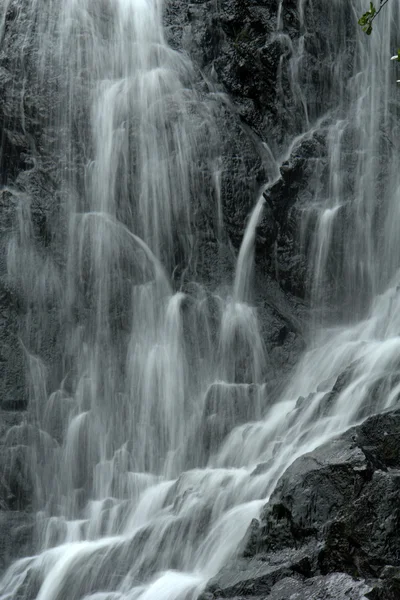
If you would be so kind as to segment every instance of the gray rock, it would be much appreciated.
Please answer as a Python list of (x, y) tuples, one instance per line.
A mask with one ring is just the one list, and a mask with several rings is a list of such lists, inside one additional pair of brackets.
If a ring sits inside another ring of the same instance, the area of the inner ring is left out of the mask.
[(400, 410), (396, 409), (381, 415), (372, 416), (362, 424), (333, 439), (314, 451), (296, 460), (282, 476), (261, 516), (260, 521), (254, 520), (247, 534), (241, 558), (231, 563), (211, 582), (209, 591), (216, 597), (245, 597), (286, 598), (289, 591), (301, 599), (348, 597), (356, 599), (367, 598), (398, 598), (400, 558), (399, 547), (400, 456), (398, 450), (398, 438), (400, 434)]
[(12, 561), (22, 556), (28, 556), (33, 552), (34, 534), (34, 518), (30, 515), (24, 512), (6, 511), (0, 510), (0, 575)]
[(276, 584), (266, 598), (269, 600), (362, 600), (367, 598), (366, 594), (371, 590), (371, 586), (367, 584), (362, 580), (357, 580), (347, 575), (338, 573), (329, 575), (325, 577), (319, 576), (303, 580), (300, 580), (293, 577), (286, 578)]
[(209, 387), (206, 395), (200, 429), (202, 433), (204, 451), (206, 456), (216, 452), (226, 437), (236, 426), (261, 418), (262, 410), (266, 404), (266, 392), (264, 387), (253, 384), (233, 384), (222, 382), (216, 382)]

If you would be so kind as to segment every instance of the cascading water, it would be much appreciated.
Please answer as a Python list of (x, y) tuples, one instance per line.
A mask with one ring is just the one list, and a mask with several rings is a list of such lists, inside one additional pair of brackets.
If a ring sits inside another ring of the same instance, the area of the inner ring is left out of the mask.
[[(400, 307), (397, 226), (400, 218), (398, 152), (392, 151), (384, 170), (385, 182), (377, 191), (380, 149), (389, 130), (396, 131), (389, 58), (400, 11), (392, 2), (369, 40), (358, 30), (354, 74), (336, 112), (329, 113), (322, 127), (327, 129), (331, 180), (324, 196), (314, 198), (310, 210), (318, 213), (313, 242), (314, 302), (319, 302), (329, 274), (334, 279), (336, 298), (345, 287), (346, 298), (367, 295), (362, 321), (356, 306), (351, 325), (318, 330), (281, 399), (271, 406), (264, 393), (268, 362), (255, 310), (249, 299), (255, 231), (265, 202), (261, 194), (244, 235), (231, 299), (210, 295), (195, 281), (180, 288), (172, 276), (189, 268), (196, 252), (195, 203), (203, 182), (198, 164), (205, 155), (216, 177), (212, 111), (193, 91), (191, 62), (165, 44), (162, 26), (162, 3), (158, 0), (66, 0), (62, 3), (31, 0), (32, 20), (39, 23), (38, 77), (61, 66), (65, 75), (63, 107), (55, 107), (53, 118), (64, 138), (60, 142), (60, 178), (65, 202), (65, 257), (58, 264), (37, 251), (30, 223), (30, 199), (15, 192), (20, 224), (8, 245), (8, 277), (27, 297), (34, 296), (36, 309), (27, 310), (27, 329), (35, 317), (46, 321), (47, 307), (56, 305), (63, 327), (62, 373), (50, 394), (46, 366), (26, 348), (30, 392), (29, 421), (8, 430), (6, 442), (11, 458), (23, 446), (30, 446), (25, 462), (34, 473), (38, 539), (36, 555), (14, 562), (0, 582), (0, 599), (161, 600), (196, 598), (208, 581), (234, 556), (252, 518), (258, 515), (283, 471), (294, 459), (365, 416), (392, 406), (399, 394)], [(350, 184), (341, 180), (345, 150), (344, 137), (351, 138), (354, 167)], [(326, 406), (323, 401), (338, 375), (348, 369), (348, 385)], [(322, 125), (321, 116), (307, 109), (303, 121), (304, 137)], [(293, 60), (293, 89), (301, 89), (301, 52)], [(355, 31), (364, 0), (352, 0)], [(329, 2), (334, 26), (340, 2)], [(84, 156), (85, 172), (73, 168)], [(218, 228), (222, 228), (220, 200), (217, 207)], [(50, 48), (50, 38), (58, 40), (57, 52)], [(299, 96), (305, 108), (308, 100), (306, 90)], [(390, 141), (397, 149), (398, 135)], [(301, 16), (306, 3), (300, 0)], [(260, 462), (265, 468), (253, 471)]]

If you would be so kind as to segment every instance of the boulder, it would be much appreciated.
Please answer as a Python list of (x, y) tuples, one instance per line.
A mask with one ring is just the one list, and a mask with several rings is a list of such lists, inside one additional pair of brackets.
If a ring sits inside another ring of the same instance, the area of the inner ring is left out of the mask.
[(356, 600), (368, 598), (398, 598), (400, 561), (399, 554), (400, 540), (399, 536), (400, 460), (398, 441), (400, 434), (400, 408), (392, 411), (370, 417), (363, 423), (332, 439), (314, 451), (299, 458), (288, 468), (279, 481), (259, 520), (253, 520), (244, 542), (240, 558), (228, 565), (210, 584), (208, 591), (214, 598), (261, 597), (269, 599), (290, 598), (284, 594), (291, 592), (294, 598), (308, 599), (349, 598)]

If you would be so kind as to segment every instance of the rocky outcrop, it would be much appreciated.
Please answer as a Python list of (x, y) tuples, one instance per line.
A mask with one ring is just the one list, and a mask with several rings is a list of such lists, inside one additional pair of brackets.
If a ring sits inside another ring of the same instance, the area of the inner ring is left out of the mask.
[[(214, 84), (222, 86), (234, 102), (239, 115), (277, 153), (297, 134), (306, 129), (305, 125), (320, 117), (336, 106), (343, 91), (344, 80), (352, 74), (350, 61), (345, 73), (338, 74), (331, 69), (332, 51), (345, 52), (350, 56), (354, 49), (354, 43), (350, 41), (353, 30), (352, 12), (350, 4), (334, 9), (329, 2), (305, 2), (300, 5), (296, 0), (273, 1), (269, 0), (197, 0), (188, 5), (178, 0), (169, 0), (166, 9), (166, 21), (171, 44), (178, 48), (184, 48)], [(332, 30), (339, 25), (343, 35), (339, 41), (332, 40)]]
[[(347, 70), (338, 73), (331, 69), (331, 52), (351, 57), (354, 45), (348, 30), (351, 19), (349, 2), (340, 7), (341, 36), (337, 47), (332, 49), (332, 1), (305, 3), (303, 15), (296, 0), (193, 0), (170, 0), (166, 7), (167, 34), (173, 46), (189, 53), (195, 64), (197, 92), (214, 115), (221, 151), (203, 183), (214, 191), (204, 195), (209, 203), (221, 200), (224, 225), (224, 276), (231, 281), (234, 259), (243, 238), (246, 221), (262, 185), (267, 184), (265, 214), (257, 230), (255, 297), (270, 363), (268, 394), (275, 395), (304, 345), (303, 332), (307, 316), (309, 235), (316, 223), (311, 213), (303, 241), (299, 239), (299, 218), (311, 199), (317, 181), (322, 194), (329, 178), (326, 131), (330, 120), (321, 117), (346, 100)], [(32, 269), (51, 268), (51, 280), (58, 286), (62, 264), (62, 195), (59, 176), (60, 167), (70, 169), (59, 157), (64, 133), (57, 125), (54, 112), (59, 108), (62, 77), (52, 72), (45, 85), (36, 77), (37, 33), (26, 3), (10, 0), (7, 11), (0, 54), (0, 370), (0, 492), (0, 559), (5, 563), (12, 559), (14, 546), (28, 554), (32, 531), (28, 513), (32, 506), (32, 475), (57, 447), (54, 439), (35, 439), (35, 446), (44, 452), (32, 460), (29, 449), (38, 431), (23, 421), (30, 389), (24, 374), (29, 352), (42, 358), (47, 365), (57, 365), (60, 344), (58, 310), (54, 293), (47, 294), (46, 324), (40, 318), (33, 293), (29, 304), (23, 291), (31, 284), (6, 276), (9, 269), (9, 243), (12, 239), (21, 259), (31, 260)], [(399, 515), (399, 457), (400, 415), (397, 411), (374, 417), (294, 463), (283, 476), (259, 520), (252, 523), (241, 558), (229, 565), (211, 584), (205, 598), (266, 598), (277, 600), (289, 598), (384, 599), (400, 598)], [(215, 451), (210, 438), (221, 444), (233, 427), (258, 416), (258, 409), (249, 400), (243, 407), (234, 396), (228, 420), (221, 391), (214, 387), (206, 402), (202, 430), (205, 461)], [(199, 221), (201, 235), (199, 271), (206, 284), (214, 283), (221, 255), (218, 226), (209, 215), (208, 204)], [(21, 231), (21, 210), (24, 217), (34, 254), (23, 253), (26, 230)], [(43, 385), (47, 375), (38, 367), (34, 385)], [(309, 124), (321, 118), (318, 128), (310, 129)], [(79, 185), (80, 173), (71, 178)], [(293, 137), (307, 131), (292, 144)]]
[[(54, 117), (54, 112), (59, 102), (58, 89), (59, 83), (53, 75), (44, 85), (38, 76), (37, 67), (39, 41), (37, 34), (37, 25), (27, 3), (10, 0), (4, 18), (4, 26), (0, 31), (0, 245), (0, 407), (7, 409), (25, 410), (29, 397), (29, 383), (25, 377), (27, 362), (26, 348), (53, 362), (56, 354), (54, 341), (59, 327), (56, 316), (54, 294), (47, 306), (50, 330), (40, 317), (38, 304), (35, 295), (34, 277), (39, 273), (57, 275), (56, 254), (60, 260), (60, 245), (56, 251), (56, 237), (62, 236), (58, 218), (61, 194), (59, 187), (59, 136)], [(32, 278), (28, 281), (21, 278), (21, 264), (28, 262)]]
[[(66, 135), (58, 117), (67, 80), (51, 63), (43, 47), (39, 21), (30, 9), (30, 3), (10, 0), (5, 16), (0, 53), (0, 236), (0, 406), (24, 411), (30, 398), (30, 383), (25, 377), (28, 355), (37, 355), (54, 375), (54, 384), (58, 384), (61, 336), (57, 289), (62, 287), (64, 232), (63, 207), (66, 201), (62, 184), (64, 176), (78, 188), (82, 185), (82, 164), (69, 164), (65, 157)], [(199, 164), (199, 174), (208, 171), (203, 183), (207, 191), (196, 214), (199, 241), (196, 275), (213, 289), (215, 282), (232, 283), (235, 256), (242, 240), (247, 220), (261, 186), (279, 174), (271, 152), (267, 121), (275, 131), (271, 138), (283, 140), (293, 124), (278, 114), (281, 103), (277, 88), (278, 69), (281, 59), (287, 65), (290, 56), (285, 45), (289, 38), (276, 39), (277, 8), (274, 2), (253, 3), (240, 1), (184, 3), (174, 0), (167, 3), (165, 18), (169, 39), (174, 46), (190, 53), (198, 76), (194, 84), (207, 109), (211, 111), (218, 131), (209, 144), (219, 143), (214, 165)], [(279, 201), (287, 192), (276, 188), (274, 198), (267, 203), (257, 236), (257, 255), (256, 300), (261, 304), (260, 317), (271, 362), (272, 372), (292, 367), (303, 344), (304, 310), (296, 296), (304, 296), (305, 262), (296, 245), (296, 222), (289, 217), (297, 183), (293, 183), (293, 193), (285, 206)], [(21, 261), (29, 260), (32, 274), (47, 269), (47, 279), (55, 289), (48, 291), (45, 307), (35, 302), (33, 282), (10, 278), (10, 241)], [(86, 132), (81, 128), (83, 108), (75, 98), (76, 120), (72, 119), (74, 131), (74, 156), (79, 157)], [(284, 23), (294, 40), (298, 26), (293, 8), (284, 9)], [(215, 205), (222, 200), (223, 232), (215, 221)], [(37, 71), (39, 57), (47, 75), (44, 80)], [(305, 168), (295, 176), (297, 182), (305, 173)], [(46, 42), (49, 48), (55, 41), (49, 38)], [(46, 319), (40, 318), (44, 308)]]
[(303, 598), (350, 598), (354, 600), (382, 598), (394, 599), (399, 597), (400, 589), (399, 522), (400, 474), (400, 455), (398, 441), (400, 434), (400, 409), (370, 417), (362, 424), (331, 440), (313, 452), (298, 459), (288, 468), (278, 483), (259, 520), (254, 520), (249, 530), (240, 559), (230, 565), (210, 584), (208, 592), (210, 598), (290, 598), (289, 592)]
[(3, 572), (6, 567), (16, 558), (21, 555), (29, 556), (32, 552), (33, 548), (34, 530), (34, 520), (32, 516), (26, 513), (5, 511), (0, 510), (0, 526), (2, 534), (0, 538), (0, 572)]
[(34, 518), (30, 511), (30, 507), (32, 500), (32, 473), (29, 468), (31, 452), (28, 447), (24, 447), (17, 444), (10, 445), (5, 443), (8, 432), (17, 431), (26, 416), (22, 412), (0, 410), (0, 528), (1, 532), (0, 541), (0, 573), (4, 570), (13, 559), (21, 555), (29, 555), (32, 550), (34, 527)]
[[(346, 83), (351, 75), (352, 58), (355, 46), (352, 9), (349, 3), (334, 8), (328, 1), (299, 3), (293, 0), (272, 1), (268, 0), (248, 0), (196, 1), (188, 5), (180, 0), (169, 0), (165, 16), (172, 45), (187, 51), (205, 75), (210, 93), (229, 96), (224, 122), (238, 123), (242, 133), (234, 139), (247, 139), (247, 145), (242, 148), (242, 178), (249, 190), (249, 182), (277, 181), (267, 194), (268, 208), (259, 229), (257, 261), (264, 271), (271, 274), (286, 292), (304, 298), (310, 295), (307, 267), (309, 255), (314, 249), (309, 245), (317, 214), (312, 212), (304, 218), (303, 208), (309, 206), (317, 191), (322, 196), (329, 179), (326, 136), (332, 115), (341, 110), (348, 100)], [(238, 198), (243, 197), (243, 189), (234, 192), (236, 210), (232, 210), (228, 183), (223, 179), (223, 198), (226, 205), (227, 227), (233, 241), (240, 239), (232, 216), (240, 222), (245, 215), (239, 209)], [(222, 169), (234, 180), (236, 169), (227, 151)], [(340, 60), (340, 67), (333, 68), (332, 60)], [(331, 35), (339, 29), (343, 36)], [(303, 221), (303, 231), (300, 237), (300, 221)], [(228, 133), (228, 148), (233, 137)], [(243, 204), (248, 209), (248, 200)]]

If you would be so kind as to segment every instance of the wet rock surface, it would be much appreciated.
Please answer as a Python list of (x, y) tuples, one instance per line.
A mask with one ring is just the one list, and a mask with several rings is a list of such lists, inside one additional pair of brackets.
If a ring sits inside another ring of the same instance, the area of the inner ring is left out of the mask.
[(26, 417), (25, 412), (6, 411), (0, 410), (0, 542), (0, 573), (15, 559), (22, 555), (29, 555), (32, 550), (34, 527), (34, 518), (30, 511), (30, 507), (32, 499), (32, 486), (31, 473), (28, 473), (29, 457), (30, 449), (17, 445), (13, 447), (6, 444), (6, 438), (9, 433), (20, 427)]
[(400, 570), (399, 538), (400, 462), (398, 444), (400, 433), (400, 409), (390, 412), (370, 417), (361, 425), (351, 429), (297, 460), (288, 468), (278, 483), (259, 520), (254, 520), (249, 530), (241, 558), (229, 565), (210, 584), (208, 592), (212, 598), (292, 598), (329, 598), (398, 598)]
[[(307, 123), (333, 108), (344, 86), (329, 71), (328, 49), (332, 20), (323, 3), (307, 4), (304, 16), (299, 14), (297, 1), (284, 0), (279, 24), (276, 2), (243, 0), (169, 1), (165, 17), (172, 46), (189, 52), (197, 67), (199, 92), (213, 107), (224, 153), (213, 169), (214, 202), (221, 195), (227, 247), (231, 248), (230, 267), (242, 240), (247, 218), (262, 184), (277, 179), (266, 195), (265, 213), (257, 232), (256, 298), (271, 366), (270, 388), (278, 387), (304, 347), (303, 335), (307, 318), (307, 238), (303, 245), (298, 238), (299, 215), (311, 201), (310, 191), (319, 180), (322, 192), (329, 176), (324, 125), (287, 149), (288, 140), (305, 129)], [(203, 598), (259, 598), (275, 600), (362, 600), (398, 600), (400, 596), (400, 411), (370, 417), (366, 422), (293, 463), (281, 479), (259, 521), (253, 521), (241, 558), (229, 565), (210, 585)], [(53, 123), (60, 81), (46, 81), (46, 94), (34, 71), (37, 49), (29, 13), (24, 14), (24, 2), (10, 1), (0, 53), (0, 407), (0, 538), (0, 571), (18, 554), (28, 554), (33, 537), (31, 517), (33, 468), (29, 448), (37, 431), (21, 424), (29, 398), (29, 385), (24, 376), (26, 358), (22, 342), (49, 363), (57, 361), (57, 307), (50, 293), (46, 332), (33, 304), (28, 305), (20, 283), (7, 280), (7, 244), (13, 236), (23, 252), (18, 213), (29, 199), (38, 270), (43, 267), (43, 257), (50, 256), (57, 269), (60, 258), (60, 211), (58, 142), (62, 134)], [(202, 272), (209, 281), (219, 255), (216, 222), (202, 222)], [(220, 441), (235, 426), (258, 415), (250, 402), (242, 415), (240, 406), (233, 409), (231, 420), (216, 424)], [(47, 460), (56, 446), (53, 440), (40, 440), (34, 444), (43, 451), (37, 462)], [(25, 52), (12, 22), (26, 18)], [(205, 410), (208, 419), (222, 410), (210, 399)], [(342, 17), (344, 31), (350, 21), (349, 10), (344, 6)], [(309, 232), (315, 226), (312, 213), (308, 223)], [(26, 338), (27, 315), (32, 336)], [(206, 454), (213, 450), (205, 439)], [(279, 172), (274, 157), (282, 164)]]
[(32, 553), (34, 533), (34, 520), (32, 515), (23, 512), (7, 511), (0, 510), (0, 529), (1, 533), (0, 540), (0, 572), (2, 573), (7, 566), (14, 560), (22, 555), (28, 556)]
[[(36, 65), (39, 53), (39, 41), (28, 3), (11, 0), (5, 13), (4, 26), (0, 31), (0, 282), (0, 406), (4, 409), (24, 410), (29, 400), (29, 383), (25, 378), (27, 348), (54, 363), (57, 353), (55, 341), (59, 327), (57, 321), (54, 288), (45, 300), (51, 324), (49, 328), (40, 317), (39, 294), (38, 286), (32, 284), (39, 273), (50, 275), (49, 267), (54, 276), (58, 269), (56, 262), (60, 260), (60, 247), (59, 240), (62, 229), (59, 218), (60, 200), (59, 179), (59, 133), (54, 116), (60, 101), (59, 88), (60, 79), (50, 75), (45, 86), (38, 76)], [(26, 281), (17, 275), (22, 271), (18, 261), (29, 262), (33, 279)], [(50, 289), (53, 282), (49, 279)]]
[[(65, 90), (65, 79), (50, 62), (45, 68), (48, 76), (44, 85), (37, 71), (37, 62), (43, 51), (37, 23), (32, 18), (28, 3), (10, 0), (5, 16), (0, 53), (0, 235), (0, 406), (24, 411), (30, 399), (30, 382), (25, 379), (27, 351), (38, 356), (54, 375), (54, 381), (46, 381), (49, 391), (56, 385), (61, 347), (60, 314), (56, 295), (63, 285), (62, 274), (65, 258), (63, 251), (65, 228), (63, 205), (66, 201), (61, 186), (62, 176), (74, 182), (78, 193), (83, 184), (82, 174), (84, 163), (71, 165), (66, 159), (63, 144), (65, 133), (57, 117)], [(231, 284), (234, 264), (249, 215), (262, 185), (276, 177), (277, 168), (268, 145), (265, 111), (270, 111), (273, 123), (287, 133), (294, 123), (278, 118), (277, 68), (281, 55), (286, 56), (286, 46), (273, 38), (277, 25), (275, 2), (248, 3), (240, 1), (183, 3), (175, 0), (167, 3), (165, 19), (168, 38), (174, 47), (189, 52), (196, 70), (198, 92), (214, 116), (218, 131), (207, 138), (211, 146), (219, 139), (215, 165), (199, 165), (199, 173), (209, 170), (203, 187), (212, 190), (199, 200), (197, 215), (198, 263), (193, 267), (206, 286), (214, 280), (216, 272), (225, 285)], [(257, 302), (261, 302), (260, 316), (267, 348), (271, 356), (270, 374), (290, 370), (303, 346), (303, 306), (297, 296), (304, 296), (304, 259), (298, 252), (295, 240), (295, 222), (289, 220), (289, 206), (280, 206), (277, 187), (274, 200), (266, 204), (263, 217), (257, 232), (257, 283), (259, 287)], [(33, 281), (24, 282), (9, 277), (10, 241), (21, 260), (30, 260), (33, 275), (46, 269), (50, 287), (43, 307), (43, 297), (36, 303)], [(76, 130), (74, 154), (79, 157), (85, 132), (77, 127), (84, 107), (76, 104)], [(218, 201), (222, 207), (223, 234), (215, 218)], [(270, 290), (276, 283), (283, 292), (278, 303)], [(296, 20), (290, 26), (290, 35), (296, 36)], [(28, 219), (30, 223), (29, 231), (20, 227)], [(44, 308), (48, 312), (45, 322), (40, 316)], [(301, 317), (302, 327), (295, 326)]]
[(208, 389), (205, 395), (203, 412), (194, 436), (195, 440), (196, 455), (191, 458), (194, 465), (198, 463), (199, 459), (198, 449), (200, 448), (204, 465), (206, 465), (211, 456), (219, 450), (228, 436), (235, 427), (259, 419), (268, 402), (266, 385), (244, 384), (230, 384), (223, 382), (215, 382)]
[[(314, 249), (309, 245), (319, 212), (311, 209), (314, 200), (324, 195), (329, 181), (329, 170), (326, 134), (333, 115), (341, 110), (348, 98), (347, 83), (352, 74), (352, 59), (355, 46), (352, 9), (348, 3), (335, 8), (329, 3), (303, 3), (287, 0), (281, 2), (244, 0), (203, 1), (199, 0), (188, 5), (180, 0), (170, 0), (166, 6), (167, 34), (172, 45), (187, 52), (205, 76), (205, 94), (219, 99), (224, 105), (221, 131), (227, 142), (222, 169), (222, 195), (225, 206), (226, 227), (234, 244), (241, 238), (239, 226), (252, 199), (234, 181), (243, 181), (247, 190), (259, 182), (276, 181), (266, 195), (267, 205), (264, 217), (258, 228), (257, 263), (276, 280), (285, 292), (296, 297), (309, 298), (312, 292), (307, 265)], [(352, 165), (351, 136), (349, 131), (348, 152), (342, 175), (348, 182), (346, 189), (351, 193)], [(339, 77), (332, 66), (332, 56), (347, 56), (346, 67)], [(239, 166), (235, 161), (236, 151), (230, 152), (233, 140), (240, 140), (242, 161)], [(332, 297), (329, 280), (326, 286), (326, 302), (335, 305), (338, 299)], [(342, 36), (333, 38), (339, 20)], [(339, 238), (342, 220), (338, 219), (335, 236)], [(330, 281), (335, 282), (335, 265), (331, 266)]]

